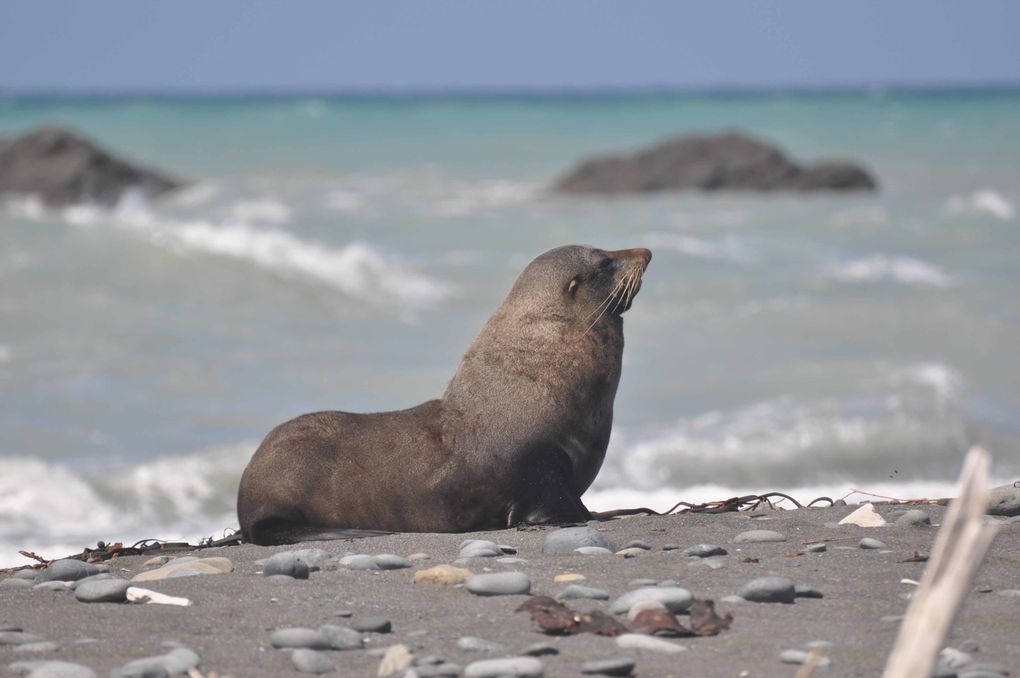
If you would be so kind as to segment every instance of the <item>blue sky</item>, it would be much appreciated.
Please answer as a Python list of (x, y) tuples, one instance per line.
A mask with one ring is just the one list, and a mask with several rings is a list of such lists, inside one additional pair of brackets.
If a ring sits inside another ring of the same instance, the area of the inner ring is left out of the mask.
[(878, 0), (831, 2), (824, 0), (675, 2), (634, 0), (376, 1), (149, 1), (3, 0), (0, 4), (0, 89), (59, 91), (274, 91), (475, 89), (816, 87), (886, 85), (947, 85), (1020, 84), (1020, 1)]

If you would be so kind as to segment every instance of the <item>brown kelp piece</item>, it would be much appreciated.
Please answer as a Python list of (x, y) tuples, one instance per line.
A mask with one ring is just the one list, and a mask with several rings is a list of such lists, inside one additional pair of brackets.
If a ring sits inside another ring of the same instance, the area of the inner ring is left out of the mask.
[(679, 623), (675, 616), (665, 609), (648, 609), (638, 613), (631, 626), (632, 632), (641, 634), (670, 637), (690, 637), (696, 635), (693, 631)]
[(539, 626), (543, 633), (551, 635), (572, 635), (580, 632), (578, 621), (573, 613), (568, 607), (548, 596), (534, 596), (526, 601), (515, 610), (527, 612), (533, 621)]
[(713, 600), (695, 600), (692, 604), (690, 610), (690, 621), (693, 632), (700, 636), (712, 636), (730, 627), (733, 617), (730, 612), (721, 617), (716, 614)]
[(580, 632), (588, 632), (603, 636), (617, 636), (628, 632), (627, 628), (613, 617), (598, 610), (594, 610), (586, 614), (576, 614), (575, 618), (578, 622)]

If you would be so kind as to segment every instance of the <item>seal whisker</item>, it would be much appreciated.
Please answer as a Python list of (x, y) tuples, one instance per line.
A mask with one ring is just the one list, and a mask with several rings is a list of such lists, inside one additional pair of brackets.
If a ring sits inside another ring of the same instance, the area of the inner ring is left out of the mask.
[(636, 284), (640, 277), (639, 271), (635, 270), (627, 276), (627, 284), (624, 289), (613, 310), (614, 314), (621, 306), (626, 309), (632, 290), (636, 288)]
[(625, 278), (618, 282), (614, 288), (608, 293), (606, 297), (587, 317), (590, 318), (598, 313), (600, 316), (605, 309), (601, 308), (605, 305), (607, 308), (616, 294), (622, 287), (625, 284), (626, 280)]
[(629, 277), (624, 277), (621, 281), (610, 294), (607, 300), (610, 303), (606, 303), (605, 306), (593, 322), (589, 325), (584, 334), (587, 334), (599, 321), (610, 307), (611, 301), (617, 293), (620, 290), (625, 286), (629, 279)]

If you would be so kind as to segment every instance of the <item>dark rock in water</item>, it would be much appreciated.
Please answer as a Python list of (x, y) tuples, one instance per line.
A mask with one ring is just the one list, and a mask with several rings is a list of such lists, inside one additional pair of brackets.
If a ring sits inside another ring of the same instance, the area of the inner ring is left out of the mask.
[(60, 128), (41, 128), (19, 136), (0, 138), (0, 194), (35, 194), (46, 204), (58, 206), (81, 202), (89, 202), (107, 205), (114, 205), (126, 190), (135, 189), (151, 198), (182, 186), (182, 182), (150, 169), (134, 165), (102, 149), (76, 133)]
[(607, 156), (583, 161), (554, 185), (553, 190), (564, 193), (640, 193), (682, 190), (802, 191), (825, 190), (876, 190), (877, 182), (863, 169), (847, 162), (827, 162), (812, 166), (801, 166), (786, 157), (779, 148), (736, 131), (716, 134), (682, 136), (630, 154)]

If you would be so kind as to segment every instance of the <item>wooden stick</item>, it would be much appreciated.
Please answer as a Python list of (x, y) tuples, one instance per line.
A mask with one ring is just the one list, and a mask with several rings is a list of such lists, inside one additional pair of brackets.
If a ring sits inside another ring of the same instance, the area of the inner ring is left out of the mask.
[(938, 534), (919, 586), (915, 592), (883, 673), (883, 678), (913, 678), (930, 675), (941, 647), (972, 580), (998, 530), (999, 525), (982, 523), (988, 504), (987, 480), (990, 463), (989, 453), (978, 447), (973, 447), (966, 457), (959, 481), (958, 496), (950, 505)]

